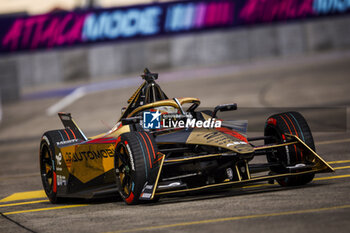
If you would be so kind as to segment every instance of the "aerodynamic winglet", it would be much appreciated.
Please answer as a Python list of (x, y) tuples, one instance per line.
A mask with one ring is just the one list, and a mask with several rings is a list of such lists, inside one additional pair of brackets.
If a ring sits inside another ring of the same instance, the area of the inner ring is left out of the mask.
[(60, 117), (61, 121), (66, 129), (67, 128), (68, 128), (74, 131), (75, 131), (76, 134), (80, 136), (80, 138), (85, 138), (83, 139), (87, 140), (87, 138), (83, 132), (80, 129), (77, 124), (76, 124), (71, 116), (71, 113), (59, 112), (58, 115)]

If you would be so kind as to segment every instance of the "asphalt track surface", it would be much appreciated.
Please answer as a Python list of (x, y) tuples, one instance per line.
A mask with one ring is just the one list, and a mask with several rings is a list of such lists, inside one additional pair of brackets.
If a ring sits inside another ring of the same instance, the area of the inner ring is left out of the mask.
[[(347, 114), (344, 124), (322, 133), (322, 125), (328, 119), (314, 114), (321, 119), (314, 135), (318, 153), (336, 169), (335, 173), (318, 174), (312, 183), (303, 187), (283, 188), (276, 184), (262, 183), (223, 191), (176, 197), (161, 198), (158, 203), (132, 206), (128, 206), (116, 198), (105, 200), (83, 200), (57, 205), (50, 204), (43, 194), (39, 173), (38, 152), (40, 135), (46, 130), (62, 128), (57, 116), (46, 116), (45, 111), (59, 100), (59, 98), (42, 98), (3, 106), (4, 117), (0, 130), (0, 232), (238, 232), (350, 232), (350, 137)], [(274, 60), (241, 65), (228, 64), (204, 69), (216, 69), (219, 75), (201, 78), (197, 71), (203, 68), (173, 71), (174, 79), (162, 80), (161, 73), (159, 82), (166, 93), (172, 97), (192, 96), (199, 97), (205, 106), (214, 106), (220, 103), (237, 102), (240, 107), (262, 108), (267, 107), (341, 107), (348, 111), (350, 104), (350, 53), (343, 52), (280, 60)], [(70, 112), (83, 130), (89, 135), (102, 132), (115, 123), (120, 114), (120, 109), (137, 87), (129, 87), (124, 89), (103, 91), (84, 96), (63, 110)], [(259, 122), (262, 128), (266, 118), (258, 114), (250, 116), (249, 120)], [(176, 80), (176, 74), (187, 74), (189, 79), (182, 77)], [(253, 132), (249, 135), (257, 136), (260, 132)]]

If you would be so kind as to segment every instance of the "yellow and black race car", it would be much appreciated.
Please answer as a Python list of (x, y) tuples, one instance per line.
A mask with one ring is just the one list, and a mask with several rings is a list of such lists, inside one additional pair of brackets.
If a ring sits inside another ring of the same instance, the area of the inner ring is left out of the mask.
[[(40, 171), (45, 192), (52, 203), (63, 201), (67, 198), (84, 198), (103, 197), (111, 195), (120, 195), (127, 204), (131, 204), (158, 200), (161, 196), (243, 185), (249, 183), (262, 181), (277, 182), (283, 186), (293, 186), (306, 184), (313, 180), (315, 173), (335, 171), (315, 151), (313, 137), (306, 121), (299, 112), (287, 112), (273, 115), (266, 121), (264, 137), (247, 138), (231, 124), (215, 118), (218, 112), (236, 110), (237, 104), (219, 105), (212, 110), (196, 111), (201, 101), (196, 98), (177, 98), (169, 99), (156, 82), (158, 75), (146, 69), (142, 77), (144, 81), (128, 101), (128, 106), (122, 110), (122, 116), (116, 125), (108, 132), (92, 137), (86, 137), (73, 120), (69, 113), (58, 113), (65, 128), (46, 132), (41, 138), (40, 149)], [(267, 163), (257, 164), (250, 163), (255, 156), (267, 156)], [(253, 141), (261, 141), (260, 146), (253, 145)]]

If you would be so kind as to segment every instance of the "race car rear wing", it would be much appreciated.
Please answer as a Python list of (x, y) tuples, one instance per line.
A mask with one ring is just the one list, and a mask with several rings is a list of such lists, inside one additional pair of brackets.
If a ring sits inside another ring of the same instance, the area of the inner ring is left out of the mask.
[(87, 140), (87, 138), (83, 132), (80, 129), (71, 116), (71, 113), (59, 112), (58, 115), (61, 120), (61, 121), (65, 128), (66, 128), (70, 129), (74, 131), (78, 138), (82, 138), (86, 140)]

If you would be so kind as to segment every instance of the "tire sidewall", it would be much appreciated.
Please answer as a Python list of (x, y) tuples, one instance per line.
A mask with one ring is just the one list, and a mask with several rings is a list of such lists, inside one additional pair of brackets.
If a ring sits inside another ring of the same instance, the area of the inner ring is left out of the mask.
[[(265, 136), (275, 136), (277, 139), (277, 143), (286, 143), (286, 138), (285, 134), (292, 134), (298, 136), (302, 140), (313, 150), (315, 150), (314, 142), (311, 131), (305, 119), (300, 113), (296, 112), (287, 112), (273, 115), (269, 117), (265, 125)], [(282, 166), (271, 167), (271, 171), (280, 174), (289, 172), (288, 166), (292, 166), (298, 163), (307, 163), (305, 156), (306, 155), (302, 156), (303, 149), (294, 145), (289, 145), (291, 146), (286, 146), (277, 148), (277, 158), (270, 153), (267, 154), (267, 159), (269, 163), (274, 162), (280, 162)], [(300, 175), (281, 179), (277, 179), (278, 183), (279, 183), (283, 186), (289, 186), (300, 185), (308, 183), (313, 179), (315, 173), (309, 173), (311, 174)], [(271, 143), (270, 138), (264, 141), (268, 144)]]
[[(116, 181), (120, 196), (129, 204), (131, 204), (135, 202), (131, 195), (135, 196), (134, 192), (136, 191), (132, 189), (130, 193), (128, 194), (125, 193), (122, 189), (121, 183), (117, 169), (118, 155), (118, 151), (121, 146), (123, 146), (128, 150), (128, 148), (126, 147), (129, 147), (131, 152), (131, 155), (129, 153), (129, 151), (127, 151), (128, 156), (130, 157), (131, 156), (133, 160), (134, 162), (134, 154), (129, 144), (125, 144), (126, 138), (122, 136), (120, 136), (120, 142), (117, 144), (115, 152), (115, 156), (114, 165), (116, 173)], [(130, 175), (131, 177), (131, 181), (134, 185), (135, 188), (136, 176), (137, 175), (135, 170), (131, 169)]]
[[(139, 197), (141, 194), (144, 187), (147, 183), (151, 170), (150, 163), (153, 164), (153, 156), (148, 157), (151, 158), (151, 163), (145, 155), (146, 149), (146, 144), (141, 143), (142, 139), (148, 136), (150, 140), (146, 143), (152, 143), (153, 147), (157, 148), (151, 134), (144, 132), (131, 132), (122, 134), (118, 137), (117, 142), (115, 153), (114, 167), (116, 172), (116, 181), (119, 193), (124, 200), (127, 204), (137, 204), (139, 201)], [(130, 193), (126, 194), (121, 188), (121, 183), (117, 169), (118, 155), (118, 150), (120, 146), (124, 146), (127, 150), (129, 158), (130, 164), (134, 163), (130, 166), (135, 168), (133, 170), (132, 167), (130, 173), (132, 184), (132, 189)]]
[[(42, 182), (45, 192), (49, 199), (51, 203), (57, 203), (58, 200), (57, 195), (57, 184), (56, 171), (55, 150), (54, 143), (51, 136), (52, 132), (46, 132), (42, 137), (40, 145), (40, 173), (42, 181)], [(51, 187), (47, 187), (48, 183), (44, 180), (42, 168), (43, 170), (43, 163), (42, 159), (43, 155), (43, 151), (44, 147), (48, 148), (49, 155), (52, 162), (53, 172), (53, 183)], [(53, 187), (55, 186), (56, 188)]]
[[(300, 113), (296, 112), (286, 112), (284, 113), (276, 114), (269, 117), (265, 125), (265, 136), (271, 136), (272, 132), (277, 139), (277, 143), (286, 143), (286, 138), (285, 134), (292, 134), (297, 136), (307, 144), (311, 149), (315, 151), (314, 141), (312, 136), (311, 131), (305, 119)], [(282, 162), (283, 166), (292, 166), (296, 164), (305, 162), (305, 157), (301, 157), (302, 149), (295, 146), (291, 145), (288, 146), (277, 148), (278, 153), (280, 162)], [(270, 162), (276, 162), (276, 160), (267, 155), (267, 160)], [(293, 116), (293, 121), (289, 118), (290, 119), (285, 119), (287, 115)], [(289, 124), (299, 124), (296, 126), (286, 125), (286, 121)], [(271, 141), (265, 141), (266, 144), (271, 143)], [(299, 134), (303, 134), (302, 138)], [(288, 120), (292, 121), (289, 123)], [(284, 117), (282, 121), (283, 115)], [(298, 128), (298, 130), (295, 129)]]

